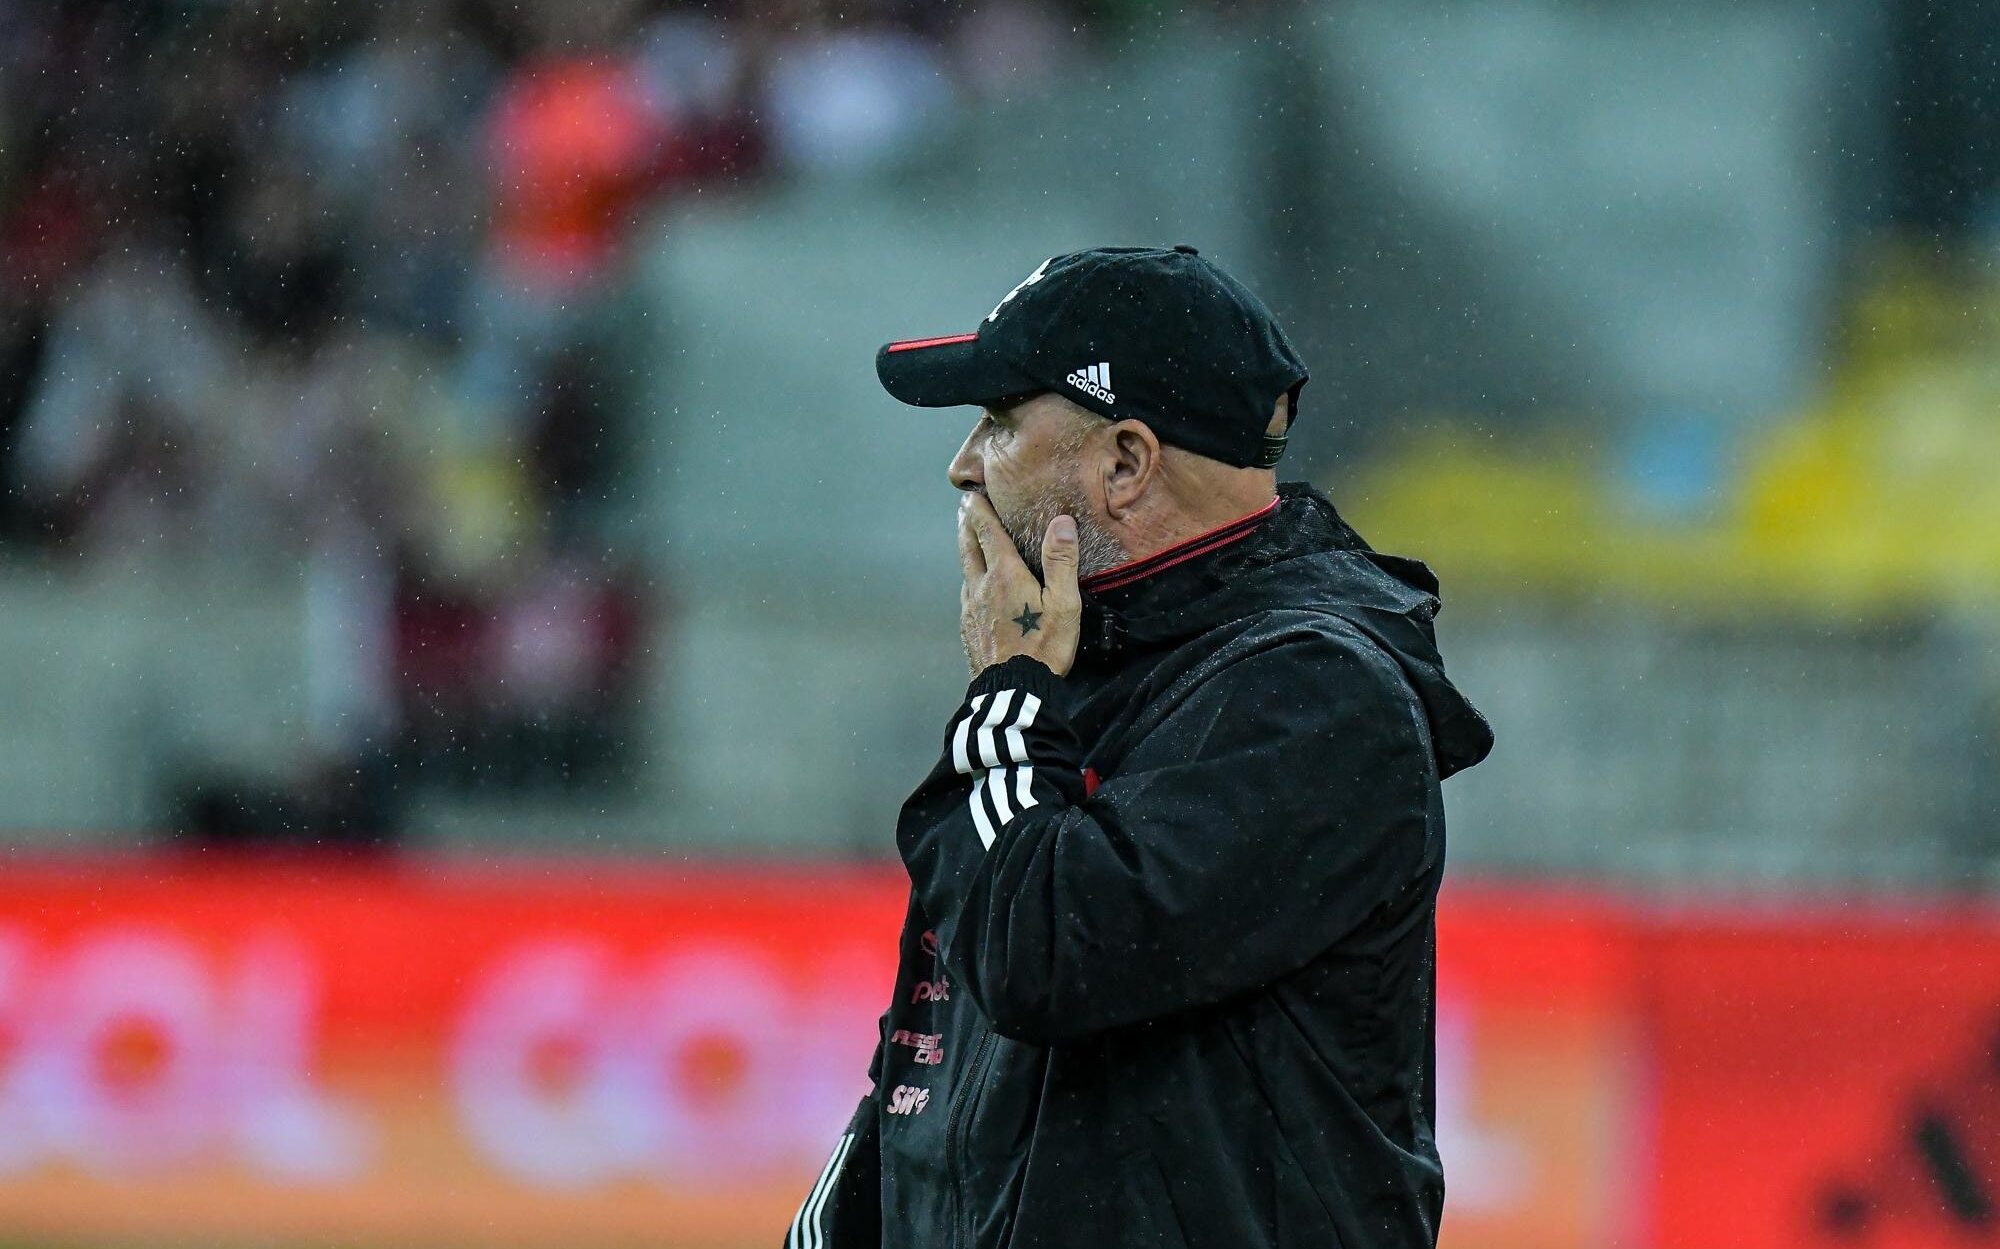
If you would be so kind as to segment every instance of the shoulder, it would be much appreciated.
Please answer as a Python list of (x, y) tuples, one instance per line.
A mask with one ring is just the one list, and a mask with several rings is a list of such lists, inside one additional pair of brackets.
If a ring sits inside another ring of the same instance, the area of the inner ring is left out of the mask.
[(1261, 666), (1290, 666), (1348, 676), (1400, 690), (1405, 683), (1400, 666), (1390, 652), (1347, 619), (1330, 612), (1308, 608), (1280, 608), (1257, 613), (1217, 654), (1224, 668), (1255, 661)]
[(1282, 608), (1261, 612), (1244, 620), (1192, 670), (1186, 673), (1168, 700), (1199, 703), (1219, 701), (1271, 711), (1283, 706), (1314, 720), (1350, 721), (1357, 716), (1402, 718), (1404, 707), (1413, 711), (1416, 699), (1396, 657), (1350, 622), (1332, 613), (1305, 608)]

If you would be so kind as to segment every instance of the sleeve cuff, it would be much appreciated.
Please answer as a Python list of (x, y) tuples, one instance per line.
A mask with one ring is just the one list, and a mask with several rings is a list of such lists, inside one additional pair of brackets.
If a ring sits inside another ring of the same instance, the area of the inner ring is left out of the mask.
[(999, 836), (1036, 807), (1045, 814), (1073, 805), (1084, 797), (1080, 745), (1069, 720), (1071, 693), (1065, 682), (1040, 660), (1018, 654), (981, 672), (969, 685), (965, 701), (947, 733), (946, 760), (953, 770), (971, 781), (965, 802), (981, 848), (991, 848)]
[(1005, 688), (1019, 689), (1036, 695), (1045, 705), (1066, 716), (1068, 711), (1068, 685), (1040, 660), (1030, 655), (1018, 654), (1001, 663), (992, 665), (981, 671), (969, 684), (964, 701)]

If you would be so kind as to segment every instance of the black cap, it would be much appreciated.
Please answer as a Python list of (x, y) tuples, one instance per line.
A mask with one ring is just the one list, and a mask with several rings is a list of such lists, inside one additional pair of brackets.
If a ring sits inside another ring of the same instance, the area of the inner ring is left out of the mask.
[(1106, 418), (1143, 420), (1164, 442), (1237, 466), (1275, 465), (1286, 440), (1265, 435), (1277, 398), (1290, 394), (1296, 420), (1297, 393), (1309, 374), (1268, 309), (1247, 288), (1186, 245), (1170, 248), (1100, 248), (1051, 257), (1006, 295), (972, 332), (891, 342), (877, 352), (877, 375), (890, 394), (908, 404), (930, 407), (981, 405), (1034, 392), (1053, 391)]

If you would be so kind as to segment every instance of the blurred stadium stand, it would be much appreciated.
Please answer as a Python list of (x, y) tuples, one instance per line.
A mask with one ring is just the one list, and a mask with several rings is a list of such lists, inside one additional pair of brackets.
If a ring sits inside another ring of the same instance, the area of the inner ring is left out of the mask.
[[(1268, 293), (1316, 366), (1288, 473), (1322, 481), (1372, 541), (1440, 568), (1452, 661), (1504, 731), (1494, 762), (1453, 789), (1455, 857), (1468, 868), (1643, 880), (1982, 882), (1996, 863), (1994, 580), (2000, 569), (1994, 306), (1986, 219), (1926, 220), (1925, 172), (1897, 165), (1897, 49), (1929, 34), (1887, 3), (1704, 5), (1696, 22), (1647, 6), (1521, 1), (1408, 10), (1353, 4), (1260, 4), (1227, 14), (993, 4), (950, 16), (884, 5), (843, 24), (797, 12), (607, 5), (581, 26), (483, 3), (366, 10), (307, 4), (282, 28), (245, 7), (24, 5), (3, 26), (20, 134), (3, 165), (8, 247), (4, 687), (17, 694), (0, 794), (19, 845), (114, 844), (165, 830), (453, 847), (873, 855), (959, 681), (946, 463), (964, 418), (900, 410), (875, 388), (870, 354), (884, 337), (961, 327), (1045, 254), (1105, 240), (1193, 241)], [(60, 74), (88, 62), (131, 89), (75, 95)]]
[(0, 0), (0, 806), (0, 1237), (9, 1245), (775, 1245), (859, 1095), (908, 892), (888, 834), (963, 685), (948, 461), (972, 414), (903, 409), (876, 386), (872, 353), (887, 338), (965, 329), (1046, 255), (1099, 242), (1193, 243), (1267, 295), (1314, 366), (1284, 475), (1317, 481), (1379, 548), (1430, 560), (1446, 586), (1440, 634), (1455, 677), (1497, 725), (1496, 754), (1448, 786), (1452, 868), (1438, 917), (1436, 1134), (1450, 1180), (1445, 1249), (1834, 1249), (1991, 1244), (2000, 1174), (2000, 649), (2000, 7), (1980, 0), (1445, 0), (720, 2), (659, 0)]

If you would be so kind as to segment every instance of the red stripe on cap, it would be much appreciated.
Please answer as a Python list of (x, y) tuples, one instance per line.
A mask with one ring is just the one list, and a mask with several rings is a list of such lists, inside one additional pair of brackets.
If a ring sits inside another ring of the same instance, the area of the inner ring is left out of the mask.
[(976, 340), (978, 334), (975, 332), (962, 334), (894, 342), (888, 344), (886, 350), (891, 353), (960, 343)]

